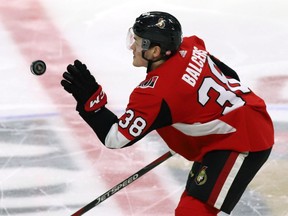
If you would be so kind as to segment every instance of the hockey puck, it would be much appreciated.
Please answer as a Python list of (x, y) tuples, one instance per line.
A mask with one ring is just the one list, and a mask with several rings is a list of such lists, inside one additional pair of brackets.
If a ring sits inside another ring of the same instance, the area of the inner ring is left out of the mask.
[(32, 74), (37, 75), (41, 75), (45, 73), (46, 69), (46, 65), (44, 61), (40, 60), (37, 60), (33, 62), (32, 63), (30, 67), (30, 71), (31, 69)]

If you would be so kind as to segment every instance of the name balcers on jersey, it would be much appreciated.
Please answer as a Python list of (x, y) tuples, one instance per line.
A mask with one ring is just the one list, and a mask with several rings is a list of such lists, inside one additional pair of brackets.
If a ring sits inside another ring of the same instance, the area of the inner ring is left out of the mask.
[(120, 148), (131, 145), (153, 130), (157, 131), (170, 148), (189, 160), (200, 160), (208, 152), (214, 150), (233, 150), (241, 152), (250, 151), (258, 151), (270, 148), (273, 144), (273, 128), (271, 120), (267, 113), (264, 101), (253, 93), (250, 89), (240, 83), (237, 74), (233, 77), (229, 71), (221, 71), (215, 63), (216, 59), (207, 52), (203, 41), (195, 36), (184, 38), (177, 54), (172, 57), (159, 67), (147, 74), (146, 79), (137, 86), (130, 95), (130, 99), (125, 112), (119, 119), (105, 107), (93, 115), (80, 114), (94, 130), (105, 146), (109, 148)]

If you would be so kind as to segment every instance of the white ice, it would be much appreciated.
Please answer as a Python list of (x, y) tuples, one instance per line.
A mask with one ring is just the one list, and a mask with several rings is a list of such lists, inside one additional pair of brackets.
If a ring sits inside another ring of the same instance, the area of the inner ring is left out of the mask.
[[(231, 215), (236, 216), (288, 216), (288, 188), (287, 184), (288, 168), (288, 30), (288, 2), (284, 0), (222, 0), (212, 1), (178, 0), (139, 1), (125, 0), (120, 1), (72, 0), (12, 0), (0, 2), (0, 63), (0, 215), (9, 216), (59, 216), (70, 215), (146, 165), (168, 150), (165, 145), (154, 132), (130, 148), (112, 151), (103, 147), (87, 125), (80, 119), (75, 110), (75, 104), (69, 95), (64, 92), (59, 83), (66, 66), (76, 58), (86, 63), (107, 94), (109, 102), (108, 107), (118, 115), (122, 113), (126, 106), (130, 92), (145, 76), (145, 69), (132, 67), (132, 53), (125, 48), (127, 30), (142, 12), (154, 10), (166, 11), (175, 15), (182, 24), (184, 36), (196, 35), (204, 39), (208, 50), (239, 72), (241, 80), (265, 100), (275, 126), (275, 148), (269, 160), (250, 185)], [(149, 173), (89, 211), (84, 215), (125, 216), (165, 216), (172, 215), (184, 187), (191, 164), (176, 154)], [(47, 62), (47, 73), (40, 77), (33, 76), (29, 71), (30, 63), (40, 57)]]

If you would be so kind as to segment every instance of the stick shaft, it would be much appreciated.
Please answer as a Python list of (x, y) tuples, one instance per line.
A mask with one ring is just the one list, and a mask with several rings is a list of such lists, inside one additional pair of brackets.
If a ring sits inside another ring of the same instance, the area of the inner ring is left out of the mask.
[(125, 187), (129, 185), (136, 180), (163, 162), (172, 156), (174, 154), (169, 151), (158, 158), (143, 168), (118, 184), (106, 192), (101, 195), (97, 198), (71, 215), (72, 216), (80, 216), (101, 203), (111, 196), (113, 195)]

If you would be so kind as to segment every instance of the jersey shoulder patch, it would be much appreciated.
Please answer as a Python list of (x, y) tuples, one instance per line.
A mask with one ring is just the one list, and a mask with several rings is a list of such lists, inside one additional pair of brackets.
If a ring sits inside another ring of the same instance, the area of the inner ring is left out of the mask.
[(150, 78), (145, 80), (138, 85), (138, 88), (143, 88), (141, 89), (148, 88), (154, 88), (159, 77), (160, 76), (154, 76)]

